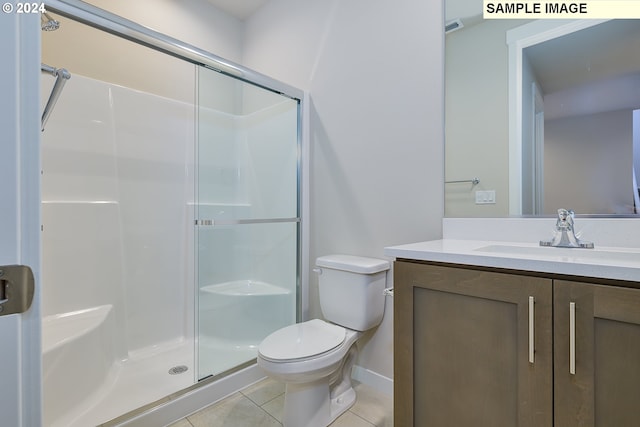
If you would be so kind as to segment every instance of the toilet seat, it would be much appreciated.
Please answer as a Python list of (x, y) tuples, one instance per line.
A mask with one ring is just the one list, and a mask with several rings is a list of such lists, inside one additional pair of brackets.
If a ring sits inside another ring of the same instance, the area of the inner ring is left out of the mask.
[(282, 362), (301, 361), (317, 357), (326, 353), (330, 352), (338, 347), (345, 341), (346, 331), (343, 327), (329, 323), (319, 319), (314, 319), (302, 323), (291, 325), (276, 331), (264, 339), (258, 350), (261, 357), (272, 362)]

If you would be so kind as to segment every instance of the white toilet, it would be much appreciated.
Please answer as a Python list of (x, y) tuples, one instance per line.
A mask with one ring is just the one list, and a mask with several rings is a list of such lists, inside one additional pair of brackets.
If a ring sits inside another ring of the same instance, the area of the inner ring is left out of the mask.
[(286, 384), (283, 423), (285, 427), (326, 427), (354, 404), (356, 396), (351, 384), (351, 372), (357, 353), (356, 342), (363, 332), (376, 326), (381, 322), (384, 312), (384, 290), (389, 262), (385, 260), (347, 255), (330, 255), (317, 258), (316, 263), (319, 276), (319, 293), (322, 312), (327, 321), (315, 319), (283, 328), (272, 333), (263, 340), (258, 349), (258, 365), (271, 377)]

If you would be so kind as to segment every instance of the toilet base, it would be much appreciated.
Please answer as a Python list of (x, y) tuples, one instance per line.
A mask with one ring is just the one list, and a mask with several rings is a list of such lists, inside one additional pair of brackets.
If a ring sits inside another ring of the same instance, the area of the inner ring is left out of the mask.
[(351, 407), (356, 402), (356, 393), (352, 386), (351, 375), (357, 354), (357, 345), (352, 345), (334, 375), (322, 377), (315, 381), (303, 383), (286, 383), (283, 423), (284, 427), (326, 427)]
[(286, 384), (283, 424), (284, 427), (326, 427), (330, 424), (338, 417), (348, 410), (356, 402), (356, 394), (354, 389), (350, 387), (339, 395), (332, 398), (330, 398), (329, 382), (327, 378), (310, 383), (299, 384), (291, 383)]
[(350, 388), (344, 392), (340, 395), (335, 398), (331, 399), (331, 419), (329, 424), (353, 406), (356, 401), (356, 391), (352, 388)]

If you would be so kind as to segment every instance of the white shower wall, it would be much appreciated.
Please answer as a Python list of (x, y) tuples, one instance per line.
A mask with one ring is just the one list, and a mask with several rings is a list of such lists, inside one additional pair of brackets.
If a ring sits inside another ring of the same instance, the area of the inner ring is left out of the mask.
[[(43, 351), (45, 422), (53, 427), (95, 425), (192, 385), (198, 379), (223, 372), (254, 358), (256, 345), (266, 334), (296, 321), (298, 223), (292, 222), (237, 224), (236, 220), (297, 217), (297, 102), (285, 98), (267, 106), (245, 93), (256, 89), (242, 85), (237, 92), (214, 90), (198, 102), (207, 101), (204, 107), (80, 76), (71, 71), (73, 77), (68, 81), (45, 129), (42, 147), (43, 171)], [(231, 220), (228, 224), (195, 226), (195, 219)], [(43, 102), (47, 99), (54, 79), (43, 75)], [(188, 373), (176, 377), (167, 375), (171, 367), (185, 365)], [(71, 383), (65, 379), (70, 372), (80, 372)], [(252, 104), (251, 112), (242, 104)]]
[[(126, 358), (128, 353), (193, 334), (193, 222), (189, 207), (194, 201), (194, 105), (140, 92), (74, 74), (65, 87), (49, 121), (43, 139), (43, 316), (66, 313), (106, 304), (113, 305), (116, 327), (115, 343), (119, 356)], [(52, 84), (51, 76), (43, 76), (43, 89), (45, 98)]]
[[(199, 110), (198, 158), (199, 168), (198, 185), (198, 218), (219, 220), (292, 218), (298, 216), (297, 197), (297, 169), (290, 166), (296, 164), (298, 154), (292, 141), (297, 141), (296, 127), (297, 115), (296, 104), (289, 99), (279, 104), (262, 107), (257, 111), (246, 112), (247, 108), (237, 107), (245, 113), (232, 114), (206, 109)], [(268, 225), (248, 227), (221, 226), (200, 228), (198, 249), (199, 253), (199, 283), (201, 287), (223, 282), (248, 279), (265, 281), (286, 288), (295, 293), (295, 277), (290, 277), (291, 265), (297, 258), (297, 227), (292, 223), (287, 226), (291, 231), (283, 233)], [(243, 104), (251, 104), (252, 97), (244, 97)]]

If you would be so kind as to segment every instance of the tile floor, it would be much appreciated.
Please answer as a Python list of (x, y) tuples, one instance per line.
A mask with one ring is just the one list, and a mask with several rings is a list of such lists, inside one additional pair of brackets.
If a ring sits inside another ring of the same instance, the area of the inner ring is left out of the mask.
[[(284, 403), (284, 385), (270, 379), (265, 379), (212, 405), (169, 426), (172, 427), (281, 427), (282, 412)], [(355, 388), (357, 395), (357, 402), (333, 423), (330, 427), (393, 427), (393, 411), (392, 398), (366, 385), (356, 383)]]

